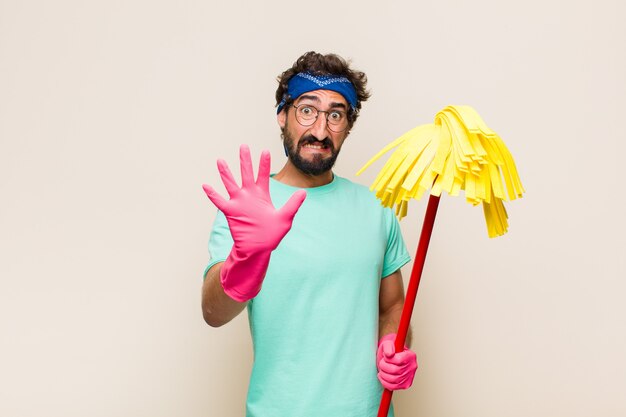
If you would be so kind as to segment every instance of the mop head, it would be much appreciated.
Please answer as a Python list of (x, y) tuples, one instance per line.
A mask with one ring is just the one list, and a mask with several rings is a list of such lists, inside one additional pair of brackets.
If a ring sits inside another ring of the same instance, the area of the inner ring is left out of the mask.
[(502, 200), (514, 200), (524, 192), (513, 158), (500, 137), (486, 125), (477, 112), (471, 106), (449, 106), (436, 114), (434, 123), (416, 127), (386, 146), (359, 170), (357, 176), (389, 150), (397, 148), (383, 167), (370, 188), (385, 207), (395, 207), (396, 214), (400, 219), (407, 215), (408, 200), (421, 198), (428, 189), (433, 196), (440, 196), (443, 190), (455, 197), (463, 189), (467, 201), (473, 205), (482, 204), (489, 237), (495, 237), (505, 234), (508, 229), (508, 216)]

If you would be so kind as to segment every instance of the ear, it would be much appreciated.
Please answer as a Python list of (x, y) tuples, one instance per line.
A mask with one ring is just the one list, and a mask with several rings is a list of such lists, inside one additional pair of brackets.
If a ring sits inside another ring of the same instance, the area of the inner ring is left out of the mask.
[(283, 108), (277, 115), (277, 121), (281, 129), (284, 129), (286, 123), (287, 115), (285, 108)]

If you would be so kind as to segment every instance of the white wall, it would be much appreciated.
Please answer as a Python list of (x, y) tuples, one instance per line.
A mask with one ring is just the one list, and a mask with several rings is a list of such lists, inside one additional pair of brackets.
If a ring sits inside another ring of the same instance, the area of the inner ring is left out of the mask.
[[(0, 1), (0, 415), (9, 417), (242, 416), (252, 352), (245, 314), (220, 330), (205, 326), (199, 309), (201, 277), (207, 258), (207, 238), (215, 211), (200, 188), (203, 181), (221, 187), (215, 166), (218, 156), (236, 164), (238, 144), (249, 143), (255, 156), (264, 148), (271, 149), (276, 169), (284, 162), (274, 115), (275, 77), (306, 50), (342, 53), (368, 74), (373, 95), (343, 150), (336, 172), (353, 179), (357, 169), (386, 143), (416, 125), (430, 122), (437, 111), (448, 104), (471, 104), (504, 139), (516, 159), (527, 194), (509, 205), (510, 233), (500, 239), (487, 239), (481, 211), (458, 198), (442, 199), (414, 317), (415, 348), (421, 365), (413, 389), (395, 395), (398, 416), (456, 417), (626, 416), (624, 385), (626, 380), (625, 231), (622, 163), (626, 152), (623, 116), (626, 109), (625, 6), (620, 1), (390, 1), (384, 6), (355, 1), (341, 2), (70, 1)], [(415, 248), (426, 201), (414, 202), (401, 227), (412, 252)], [(369, 184), (382, 162), (357, 181)]]

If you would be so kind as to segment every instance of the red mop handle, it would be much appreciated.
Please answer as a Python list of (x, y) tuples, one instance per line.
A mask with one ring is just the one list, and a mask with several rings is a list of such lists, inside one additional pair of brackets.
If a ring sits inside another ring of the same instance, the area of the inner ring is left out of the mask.
[[(405, 341), (408, 331), (424, 264), (433, 228), (440, 197), (431, 195), (428, 203), (412, 270), (397, 334), (395, 341), (395, 347), (397, 353), (404, 349)], [(377, 417), (387, 417), (388, 412), (390, 405), (393, 391), (385, 389), (383, 393)]]

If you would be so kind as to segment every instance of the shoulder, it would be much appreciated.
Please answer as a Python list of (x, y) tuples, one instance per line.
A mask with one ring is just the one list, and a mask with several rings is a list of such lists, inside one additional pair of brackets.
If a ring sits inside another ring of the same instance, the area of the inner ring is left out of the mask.
[(358, 199), (360, 202), (370, 204), (375, 207), (380, 207), (381, 211), (383, 208), (380, 202), (376, 197), (374, 193), (366, 186), (352, 181), (346, 178), (342, 177), (336, 176), (335, 180), (337, 183), (337, 190), (344, 194), (348, 194), (353, 198)]
[(365, 195), (374, 195), (367, 186), (354, 182), (346, 178), (335, 175), (335, 180), (337, 183), (338, 188), (343, 190), (347, 190)]

